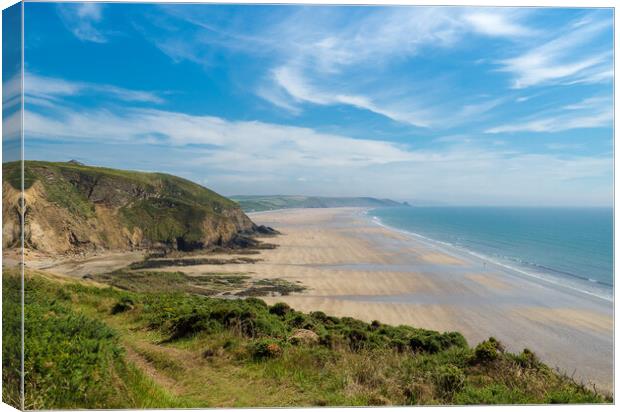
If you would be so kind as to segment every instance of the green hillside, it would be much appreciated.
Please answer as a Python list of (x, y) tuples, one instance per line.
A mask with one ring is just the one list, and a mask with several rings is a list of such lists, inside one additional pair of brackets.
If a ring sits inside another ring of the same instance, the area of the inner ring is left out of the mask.
[[(221, 245), (232, 241), (239, 232), (253, 232), (254, 225), (236, 203), (210, 190), (188, 180), (162, 173), (148, 173), (87, 166), (74, 162), (62, 163), (56, 162), (26, 161), (24, 177), (27, 210), (26, 229), (27, 246), (36, 249), (59, 252), (83, 250), (147, 248), (157, 246), (185, 249), (199, 248), (215, 244)], [(7, 192), (7, 198), (21, 187), (19, 163), (3, 163), (3, 192)], [(13, 201), (3, 205), (7, 216), (18, 223), (17, 196)], [(11, 236), (5, 240), (5, 246), (11, 246)], [(45, 228), (41, 231), (28, 230), (35, 227)], [(12, 238), (14, 244), (18, 239), (17, 235)]]
[(400, 203), (387, 199), (380, 199), (369, 197), (331, 197), (299, 196), (274, 195), (270, 196), (232, 196), (231, 199), (237, 202), (245, 212), (252, 212), (294, 208), (319, 208), (342, 207), (387, 207), (406, 206), (406, 203)]

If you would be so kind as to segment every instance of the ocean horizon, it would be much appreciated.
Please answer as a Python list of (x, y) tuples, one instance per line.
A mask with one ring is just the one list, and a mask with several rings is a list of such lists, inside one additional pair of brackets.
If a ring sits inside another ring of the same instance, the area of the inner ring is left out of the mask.
[(613, 207), (515, 207), (493, 206), (421, 206), (370, 209), (368, 213), (377, 223), (473, 256), (522, 274), (560, 285), (609, 300), (613, 300)]

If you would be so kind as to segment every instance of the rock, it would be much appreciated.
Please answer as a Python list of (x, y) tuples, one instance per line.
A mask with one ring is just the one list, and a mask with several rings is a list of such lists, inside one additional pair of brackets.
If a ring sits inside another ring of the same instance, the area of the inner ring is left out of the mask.
[(299, 345), (301, 344), (306, 345), (310, 345), (317, 344), (320, 339), (318, 335), (313, 331), (306, 329), (296, 329), (293, 333), (289, 338), (289, 340), (292, 344)]
[(270, 227), (264, 225), (260, 225), (255, 228), (256, 232), (263, 235), (270, 235), (272, 236), (280, 234), (280, 232)]
[(259, 244), (259, 242), (249, 236), (241, 234), (237, 234), (231, 239), (230, 243), (232, 247), (244, 248), (257, 247)]

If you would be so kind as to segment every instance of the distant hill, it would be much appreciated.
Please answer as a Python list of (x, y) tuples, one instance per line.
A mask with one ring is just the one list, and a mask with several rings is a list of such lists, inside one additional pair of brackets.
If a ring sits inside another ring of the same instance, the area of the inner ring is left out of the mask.
[[(57, 162), (25, 161), (25, 239), (26, 247), (47, 252), (60, 253), (105, 250), (126, 250), (159, 247), (187, 250), (214, 245), (229, 245), (243, 235), (252, 234), (258, 229), (236, 203), (206, 188), (185, 179), (162, 173), (148, 173), (87, 166), (75, 161), (65, 163)], [(14, 247), (18, 245), (21, 214), (19, 207), (20, 169), (17, 162), (3, 164), (3, 247)]]
[(231, 199), (237, 202), (245, 212), (251, 212), (293, 208), (318, 208), (341, 207), (387, 207), (408, 206), (408, 203), (401, 203), (387, 199), (380, 199), (369, 197), (327, 197), (305, 196), (270, 195), (266, 196), (232, 196)]

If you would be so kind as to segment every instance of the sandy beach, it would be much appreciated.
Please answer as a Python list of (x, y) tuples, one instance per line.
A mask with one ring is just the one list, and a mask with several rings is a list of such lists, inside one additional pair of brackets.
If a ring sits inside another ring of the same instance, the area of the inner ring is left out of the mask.
[[(376, 319), (389, 324), (405, 324), (442, 331), (459, 330), (472, 345), (492, 335), (501, 340), (510, 351), (520, 351), (525, 347), (534, 350), (542, 360), (583, 382), (595, 384), (598, 389), (613, 392), (613, 305), (609, 301), (517, 274), (477, 259), (375, 224), (360, 209), (350, 208), (286, 210), (251, 214), (256, 223), (275, 227), (283, 234), (268, 241), (279, 245), (278, 249), (261, 251), (263, 261), (250, 265), (228, 265), (210, 269), (221, 271), (244, 271), (261, 278), (277, 277), (302, 283), (309, 288), (305, 294), (268, 298), (269, 302), (284, 301), (299, 310), (308, 311), (320, 310), (336, 316), (350, 316), (369, 321)], [(205, 265), (189, 269), (196, 272), (206, 271)]]
[[(308, 312), (319, 310), (331, 315), (355, 317), (367, 321), (377, 320), (394, 325), (404, 324), (441, 331), (460, 331), (472, 346), (491, 336), (498, 337), (510, 351), (519, 352), (526, 347), (532, 350), (546, 363), (587, 384), (595, 384), (598, 390), (613, 392), (613, 303), (600, 298), (522, 275), (465, 253), (378, 225), (359, 208), (293, 209), (249, 214), (253, 222), (277, 228), (283, 234), (265, 240), (278, 245), (276, 249), (260, 251), (260, 262), (249, 264), (202, 265), (183, 267), (182, 272), (199, 274), (207, 272), (243, 272), (260, 279), (279, 278), (307, 286), (305, 293), (263, 298), (270, 303), (284, 301), (296, 309)], [(77, 276), (109, 270), (110, 266), (121, 267), (132, 260), (141, 260), (141, 254), (109, 254), (98, 258), (49, 264), (44, 261), (30, 265), (54, 272)], [(160, 269), (176, 271), (179, 267)]]

